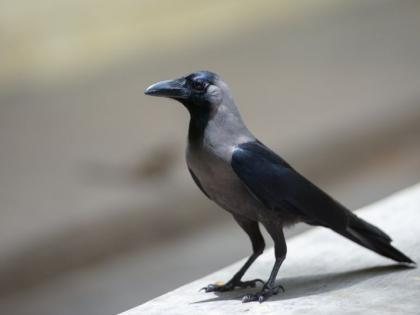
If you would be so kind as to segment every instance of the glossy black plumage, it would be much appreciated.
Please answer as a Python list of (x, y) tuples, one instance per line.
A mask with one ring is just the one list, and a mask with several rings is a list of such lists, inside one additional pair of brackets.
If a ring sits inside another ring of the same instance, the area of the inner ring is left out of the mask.
[(233, 154), (231, 164), (233, 169), (245, 184), (254, 194), (267, 208), (279, 211), (285, 211), (292, 212), (302, 220), (315, 223), (319, 225), (324, 225), (339, 230), (343, 230), (347, 225), (347, 210), (341, 205), (298, 173), (287, 163), (272, 151), (259, 142), (249, 142), (238, 145)]
[(301, 220), (311, 224), (324, 226), (329, 228), (357, 243), (382, 255), (400, 262), (413, 263), (411, 259), (390, 245), (391, 239), (387, 234), (371, 224), (359, 218), (297, 172), (279, 156), (259, 142), (249, 142), (240, 144), (236, 147), (232, 156), (231, 165), (238, 176), (252, 193), (257, 198), (268, 208), (279, 213), (281, 218), (282, 212), (287, 214), (286, 219), (294, 215)]

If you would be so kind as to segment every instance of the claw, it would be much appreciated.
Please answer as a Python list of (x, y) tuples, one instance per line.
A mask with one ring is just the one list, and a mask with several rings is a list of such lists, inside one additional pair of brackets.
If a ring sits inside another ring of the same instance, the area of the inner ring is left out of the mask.
[(243, 303), (247, 303), (252, 301), (253, 295), (249, 294), (248, 294), (244, 296), (243, 295), (242, 302)]
[(242, 303), (247, 303), (253, 301), (257, 301), (261, 303), (266, 300), (270, 297), (274, 295), (279, 294), (278, 293), (280, 289), (284, 292), (285, 291), (283, 286), (279, 285), (274, 287), (268, 288), (270, 287), (264, 287), (261, 291), (254, 294), (249, 294), (245, 295), (242, 299)]
[(204, 287), (199, 290), (200, 293), (203, 289), (206, 293), (211, 292), (217, 290), (217, 289), (222, 286), (215, 284), (210, 284), (206, 287)]
[(285, 292), (285, 291), (284, 287), (282, 285), (278, 285), (277, 287), (279, 290), (280, 288), (283, 293)]

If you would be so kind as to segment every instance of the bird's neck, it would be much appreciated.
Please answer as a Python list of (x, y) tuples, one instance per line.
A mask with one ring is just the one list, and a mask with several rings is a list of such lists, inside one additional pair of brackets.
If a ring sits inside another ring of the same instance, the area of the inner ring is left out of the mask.
[(216, 107), (201, 107), (189, 108), (191, 118), (190, 120), (188, 136), (189, 145), (197, 148), (202, 147), (204, 141), (214, 147), (227, 146), (233, 146), (244, 141), (250, 141), (255, 139), (244, 124), (236, 107), (229, 104), (221, 104)]
[(204, 137), (204, 133), (207, 125), (209, 121), (211, 114), (211, 108), (208, 106), (203, 106), (201, 107), (186, 107), (189, 111), (190, 115), (190, 120), (188, 134), (188, 140), (191, 145), (197, 146), (201, 146)]

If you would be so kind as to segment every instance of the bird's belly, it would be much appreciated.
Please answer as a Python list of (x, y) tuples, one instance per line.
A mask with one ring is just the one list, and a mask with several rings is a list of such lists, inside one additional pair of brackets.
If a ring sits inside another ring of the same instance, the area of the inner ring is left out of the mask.
[(202, 161), (196, 164), (193, 162), (189, 161), (189, 166), (199, 181), (202, 187), (212, 200), (220, 206), (231, 213), (245, 216), (253, 220), (257, 221), (263, 207), (262, 203), (255, 199), (234, 172), (229, 163), (220, 160), (207, 163)]

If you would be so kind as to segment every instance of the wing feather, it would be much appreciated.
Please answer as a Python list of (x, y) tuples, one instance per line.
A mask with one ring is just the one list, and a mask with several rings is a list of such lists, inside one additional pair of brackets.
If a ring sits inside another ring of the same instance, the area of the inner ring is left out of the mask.
[(233, 169), (238, 176), (248, 188), (266, 207), (276, 210), (286, 209), (295, 211), (297, 216), (304, 218), (309, 222), (315, 223), (329, 227), (335, 230), (343, 230), (347, 227), (349, 210), (336, 201), (293, 169), (290, 165), (268, 148), (259, 142), (247, 142), (236, 147), (232, 156), (231, 165)]

